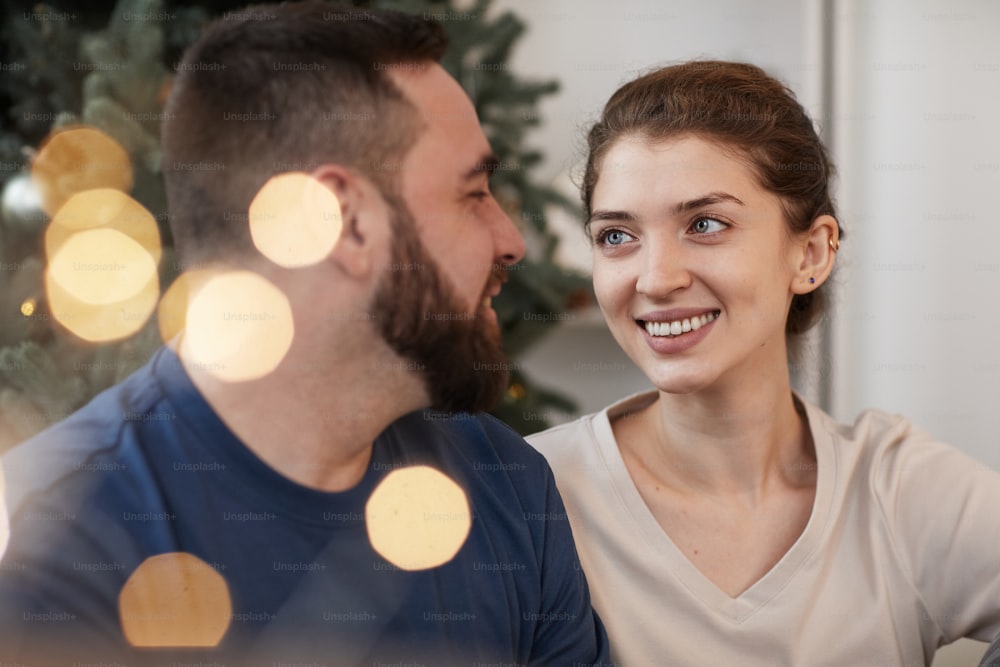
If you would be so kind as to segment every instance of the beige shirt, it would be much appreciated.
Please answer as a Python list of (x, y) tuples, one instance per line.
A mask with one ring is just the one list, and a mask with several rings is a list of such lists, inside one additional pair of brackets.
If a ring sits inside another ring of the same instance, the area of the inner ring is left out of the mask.
[(839, 425), (813, 404), (803, 401), (815, 444), (818, 470), (815, 502), (808, 524), (799, 539), (772, 569), (738, 597), (732, 599), (705, 577), (670, 540), (645, 504), (630, 477), (612, 433), (609, 416), (630, 412), (656, 399), (655, 391), (626, 399), (602, 411), (527, 438), (548, 458), (565, 502), (595, 606), (607, 626), (614, 658), (627, 667), (706, 665), (717, 667), (764, 665), (911, 666), (929, 664), (937, 647), (964, 636), (988, 641), (1000, 632), (1000, 474), (957, 450), (934, 440), (900, 417), (866, 410), (852, 426)]

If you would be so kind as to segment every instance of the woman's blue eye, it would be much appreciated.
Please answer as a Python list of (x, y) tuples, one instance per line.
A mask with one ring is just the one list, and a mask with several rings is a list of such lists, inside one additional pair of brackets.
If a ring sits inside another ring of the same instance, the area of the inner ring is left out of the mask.
[(703, 234), (707, 234), (725, 230), (726, 224), (713, 218), (704, 217), (696, 220), (692, 226), (692, 228), (696, 233)]
[(619, 230), (610, 230), (602, 235), (602, 241), (608, 245), (619, 245), (627, 241), (629, 235)]

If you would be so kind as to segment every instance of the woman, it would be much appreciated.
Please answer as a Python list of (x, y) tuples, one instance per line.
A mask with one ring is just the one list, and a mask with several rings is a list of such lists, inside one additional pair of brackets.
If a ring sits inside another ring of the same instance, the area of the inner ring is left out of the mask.
[(900, 417), (870, 410), (846, 427), (791, 391), (787, 349), (822, 313), (824, 287), (834, 266), (841, 235), (829, 189), (832, 166), (809, 118), (789, 90), (754, 66), (722, 62), (694, 62), (660, 69), (627, 84), (614, 94), (589, 134), (589, 154), (582, 191), (593, 248), (595, 293), (615, 339), (657, 388), (528, 439), (549, 458), (564, 498), (597, 609), (605, 622), (618, 660), (624, 665), (912, 665), (929, 663), (937, 646), (967, 635), (987, 641), (1000, 632), (1000, 475), (924, 434)]

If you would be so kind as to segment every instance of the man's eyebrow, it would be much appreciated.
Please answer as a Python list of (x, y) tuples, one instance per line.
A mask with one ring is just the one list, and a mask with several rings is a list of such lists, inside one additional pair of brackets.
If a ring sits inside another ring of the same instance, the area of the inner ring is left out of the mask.
[(485, 172), (489, 177), (497, 170), (501, 163), (500, 159), (494, 154), (490, 153), (481, 157), (477, 163), (463, 175), (462, 180), (467, 181), (475, 179)]

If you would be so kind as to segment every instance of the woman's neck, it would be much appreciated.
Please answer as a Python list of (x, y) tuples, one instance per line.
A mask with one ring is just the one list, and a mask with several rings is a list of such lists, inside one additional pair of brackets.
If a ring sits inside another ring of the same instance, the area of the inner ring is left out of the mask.
[(807, 419), (796, 407), (786, 375), (784, 379), (776, 378), (769, 382), (744, 383), (737, 389), (695, 392), (683, 395), (660, 392), (659, 398), (630, 419), (617, 422), (615, 429), (626, 455), (665, 485), (680, 492), (697, 492), (729, 497), (753, 505), (770, 491), (813, 484), (815, 479), (815, 456)]

